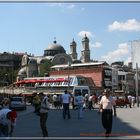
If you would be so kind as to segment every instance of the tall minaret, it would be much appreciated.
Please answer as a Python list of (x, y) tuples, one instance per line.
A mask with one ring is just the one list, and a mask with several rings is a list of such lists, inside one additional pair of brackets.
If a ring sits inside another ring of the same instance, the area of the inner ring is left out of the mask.
[(85, 36), (82, 40), (82, 44), (83, 50), (81, 52), (81, 60), (83, 63), (90, 62), (90, 55), (89, 44), (89, 40), (87, 36), (86, 37), (86, 33)]
[(72, 59), (73, 60), (77, 60), (77, 56), (76, 47), (76, 42), (74, 40), (73, 38), (73, 40), (70, 44), (70, 55)]

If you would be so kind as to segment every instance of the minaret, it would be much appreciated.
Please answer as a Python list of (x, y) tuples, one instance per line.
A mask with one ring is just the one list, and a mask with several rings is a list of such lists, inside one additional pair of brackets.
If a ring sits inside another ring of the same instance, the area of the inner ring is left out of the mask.
[(82, 44), (83, 50), (81, 52), (81, 60), (83, 63), (90, 62), (90, 55), (89, 44), (89, 40), (87, 36), (86, 37), (86, 33), (85, 36), (82, 40)]
[(73, 38), (73, 40), (70, 44), (70, 55), (72, 59), (73, 60), (77, 60), (77, 56), (76, 47), (76, 42), (74, 40)]

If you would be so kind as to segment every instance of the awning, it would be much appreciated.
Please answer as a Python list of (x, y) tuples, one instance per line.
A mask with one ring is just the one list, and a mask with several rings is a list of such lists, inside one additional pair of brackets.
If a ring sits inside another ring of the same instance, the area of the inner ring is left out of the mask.
[(15, 83), (16, 84), (21, 84), (34, 83), (48, 83), (61, 82), (67, 82), (69, 81), (63, 78), (58, 78), (56, 79), (36, 79), (26, 80), (22, 80)]

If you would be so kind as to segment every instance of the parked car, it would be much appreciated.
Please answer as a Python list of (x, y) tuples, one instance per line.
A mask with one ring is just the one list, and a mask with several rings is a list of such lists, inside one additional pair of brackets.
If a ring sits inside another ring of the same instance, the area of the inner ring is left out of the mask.
[(26, 103), (24, 97), (17, 96), (15, 97), (11, 97), (9, 107), (10, 109), (21, 110), (26, 110)]

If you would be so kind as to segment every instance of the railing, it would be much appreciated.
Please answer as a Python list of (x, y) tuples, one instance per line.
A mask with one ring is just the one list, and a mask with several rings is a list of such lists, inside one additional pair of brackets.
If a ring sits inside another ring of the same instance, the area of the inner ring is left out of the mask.
[(19, 94), (24, 92), (25, 90), (20, 88), (16, 89), (18, 88), (14, 88), (10, 87), (11, 88), (7, 87), (0, 87), (0, 93), (14, 94)]
[(42, 88), (27, 87), (27, 88), (22, 87), (20, 88), (14, 88), (0, 87), (0, 94), (5, 94), (3, 93), (13, 95), (21, 94), (26, 95), (30, 95), (34, 92), (41, 93), (39, 92), (43, 92), (45, 94), (54, 94), (54, 93), (58, 94), (62, 94), (67, 87), (64, 89), (63, 87), (60, 89), (53, 89), (53, 86), (52, 89)]

